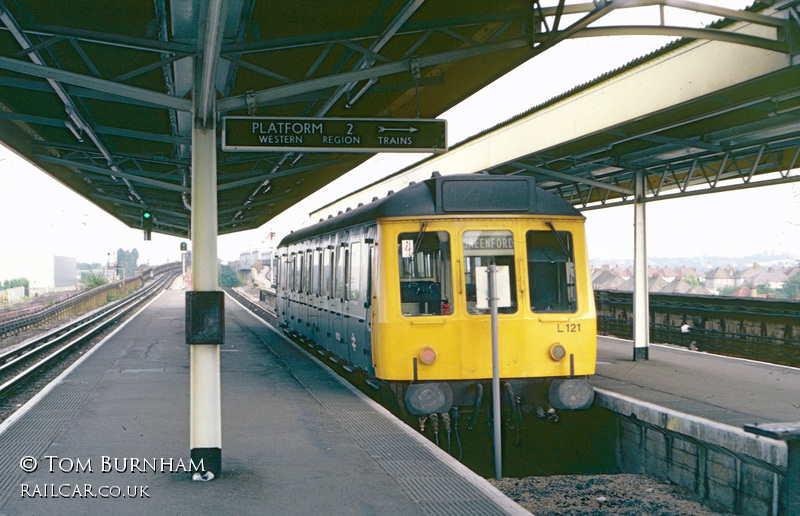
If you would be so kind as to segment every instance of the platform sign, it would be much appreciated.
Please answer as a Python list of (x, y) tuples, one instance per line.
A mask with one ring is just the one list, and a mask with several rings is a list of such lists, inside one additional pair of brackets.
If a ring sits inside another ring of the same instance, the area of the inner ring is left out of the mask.
[[(512, 307), (510, 281), (510, 272), (508, 266), (497, 266), (497, 282), (496, 286), (497, 304), (498, 308)], [(488, 276), (489, 268), (486, 266), (480, 266), (475, 268), (476, 291), (476, 308), (488, 310), (490, 308), (489, 291), (489, 281)]]
[(230, 117), (222, 118), (222, 151), (262, 152), (336, 152), (359, 153), (390, 152), (429, 152), (439, 153), (447, 151), (446, 134), (446, 121), (433, 119), (301, 118), (268, 117)]

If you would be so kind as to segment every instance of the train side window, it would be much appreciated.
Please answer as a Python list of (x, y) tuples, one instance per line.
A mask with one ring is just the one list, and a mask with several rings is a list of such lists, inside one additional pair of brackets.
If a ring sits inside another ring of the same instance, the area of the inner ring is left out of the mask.
[(313, 260), (312, 283), (312, 293), (319, 295), (321, 292), (321, 284), (322, 262), (321, 257), (322, 251), (318, 249), (313, 252)]
[(302, 253), (298, 253), (295, 258), (295, 271), (293, 291), (302, 292), (302, 278), (303, 272), (304, 256)]
[(490, 265), (507, 266), (509, 270), (511, 306), (498, 308), (498, 313), (515, 313), (517, 309), (515, 261), (514, 254), (514, 239), (511, 231), (503, 230), (485, 230), (481, 231), (466, 231), (462, 238), (464, 257), (465, 294), (468, 312), (473, 314), (488, 313), (488, 310), (482, 310), (477, 308), (476, 274), (480, 273), (479, 267), (486, 267)]
[(451, 315), (452, 286), (450, 238), (448, 233), (443, 231), (425, 232), (424, 229), (419, 232), (401, 233), (398, 238), (399, 279), (400, 287), (401, 309), (404, 316)]
[(361, 246), (361, 242), (351, 243), (350, 254), (348, 295), (348, 300), (357, 301), (361, 300), (361, 265), (362, 259)]
[(305, 258), (305, 266), (303, 282), (303, 291), (307, 293), (311, 293), (312, 289), (312, 279), (313, 267), (312, 250), (307, 250)]
[(347, 247), (337, 247), (336, 258), (336, 264), (334, 274), (334, 297), (341, 299), (345, 299), (346, 281), (346, 264), (348, 252)]
[(293, 252), (289, 259), (286, 263), (287, 267), (286, 268), (286, 283), (288, 290), (294, 290), (294, 262), (297, 257)]
[(322, 296), (330, 297), (332, 293), (332, 266), (334, 251), (332, 250), (327, 250), (323, 252), (322, 279)]
[(577, 308), (577, 294), (575, 276), (575, 268), (572, 235), (568, 232), (563, 231), (548, 230), (546, 231), (528, 231), (526, 237), (529, 288), (531, 309), (535, 312), (575, 312)]

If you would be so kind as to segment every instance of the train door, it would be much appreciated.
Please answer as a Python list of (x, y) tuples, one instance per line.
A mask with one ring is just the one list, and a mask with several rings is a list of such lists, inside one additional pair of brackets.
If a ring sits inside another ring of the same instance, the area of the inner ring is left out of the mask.
[(276, 301), (276, 313), (280, 321), (286, 321), (286, 306), (287, 302), (286, 289), (286, 256), (281, 250), (277, 258), (277, 269), (275, 275)]
[(322, 320), (320, 326), (320, 338), (317, 342), (326, 348), (333, 349), (334, 332), (333, 327), (333, 309), (335, 305), (333, 297), (333, 269), (335, 261), (335, 248), (332, 242), (328, 236), (322, 250), (322, 280), (320, 305), (322, 306)]
[(295, 251), (292, 255), (292, 271), (291, 302), (291, 311), (292, 329), (296, 331), (300, 331), (298, 320), (301, 320), (300, 303), (300, 284), (302, 265), (302, 254)]
[(375, 279), (377, 253), (376, 248), (377, 226), (372, 226), (367, 230), (365, 239), (366, 249), (366, 265), (363, 269), (365, 283), (363, 289), (365, 293), (365, 313), (366, 325), (363, 346), (363, 363), (359, 363), (369, 374), (374, 375), (374, 370), (372, 358), (372, 317), (374, 308), (372, 303), (373, 295), (373, 290), (376, 284)]
[(349, 248), (349, 254), (347, 278), (345, 320), (347, 328), (346, 344), (349, 349), (350, 361), (362, 367), (364, 366), (366, 354), (369, 345), (367, 327), (368, 322), (367, 311), (367, 294), (368, 246), (359, 230), (355, 234), (351, 234), (351, 242)]
[(312, 261), (310, 301), (310, 319), (311, 325), (309, 335), (312, 340), (319, 342), (321, 335), (321, 326), (324, 319), (321, 292), (322, 258), (322, 252), (321, 243), (317, 240), (312, 256)]
[(303, 260), (301, 290), (302, 303), (301, 301), (302, 318), (301, 333), (308, 337), (312, 337), (311, 320), (313, 316), (312, 311), (311, 279), (312, 265), (312, 255), (313, 251), (310, 248), (305, 250)]
[(331, 349), (338, 355), (349, 360), (348, 346), (345, 345), (346, 340), (346, 329), (344, 314), (346, 306), (345, 295), (347, 280), (346, 276), (347, 270), (347, 263), (349, 259), (349, 244), (346, 233), (339, 236), (335, 250), (335, 260), (333, 268), (333, 294), (332, 313), (334, 345)]

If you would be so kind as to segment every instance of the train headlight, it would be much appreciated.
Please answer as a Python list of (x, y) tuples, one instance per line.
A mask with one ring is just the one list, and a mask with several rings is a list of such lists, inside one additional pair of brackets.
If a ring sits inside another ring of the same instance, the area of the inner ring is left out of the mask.
[(430, 347), (424, 347), (420, 352), (419, 356), (422, 363), (426, 365), (430, 365), (435, 361), (436, 357), (436, 352)]
[(558, 343), (554, 343), (550, 348), (550, 355), (553, 360), (558, 361), (562, 360), (566, 355), (566, 351), (564, 347)]

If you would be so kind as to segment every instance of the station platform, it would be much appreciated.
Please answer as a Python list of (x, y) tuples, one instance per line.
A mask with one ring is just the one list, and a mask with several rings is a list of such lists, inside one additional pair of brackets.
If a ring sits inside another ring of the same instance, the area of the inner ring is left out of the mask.
[(226, 338), (221, 350), (222, 376), (222, 477), (209, 482), (193, 482), (189, 470), (189, 350), (184, 337), (184, 291), (166, 291), (50, 385), (48, 389), (0, 426), (0, 515), (49, 514), (117, 515), (148, 514), (194, 515), (203, 514), (359, 515), (412, 514), (529, 514), (513, 501), (343, 381), (232, 300), (226, 299)]
[(800, 421), (800, 369), (796, 368), (704, 353), (671, 346), (650, 345), (648, 361), (633, 361), (633, 345), (631, 341), (609, 337), (598, 337), (598, 346), (596, 375), (591, 378), (596, 388), (653, 404), (673, 411), (694, 416), (741, 429), (746, 424)]
[(617, 465), (624, 471), (643, 473), (670, 480), (729, 512), (739, 514), (774, 516), (795, 513), (789, 508), (797, 499), (795, 464), (800, 464), (797, 445), (786, 442), (794, 437), (781, 429), (794, 427), (800, 419), (800, 369), (698, 352), (672, 346), (650, 345), (649, 360), (634, 362), (632, 341), (603, 337), (598, 338), (597, 368), (592, 380), (595, 387), (595, 405), (615, 413)]

